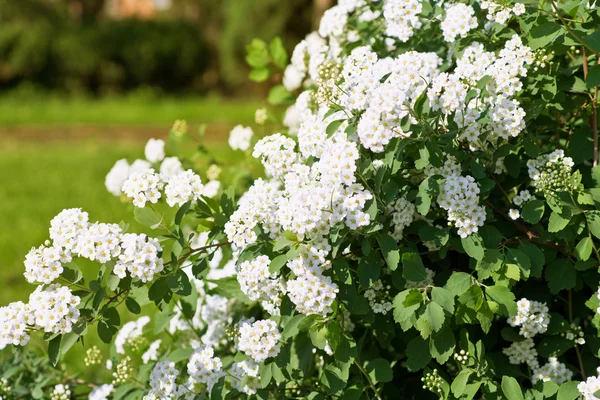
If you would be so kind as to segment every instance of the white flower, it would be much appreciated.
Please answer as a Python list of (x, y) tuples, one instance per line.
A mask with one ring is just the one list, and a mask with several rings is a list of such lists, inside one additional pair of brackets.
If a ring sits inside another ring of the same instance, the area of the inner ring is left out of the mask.
[(538, 354), (535, 348), (534, 339), (528, 338), (520, 342), (515, 342), (511, 344), (508, 348), (503, 349), (503, 353), (508, 356), (510, 364), (517, 364), (526, 363), (530, 368), (535, 369), (539, 367), (539, 364), (537, 358)]
[(108, 398), (112, 392), (114, 388), (114, 386), (110, 384), (104, 384), (97, 387), (96, 387), (91, 391), (89, 395), (88, 400), (108, 400)]
[(130, 172), (130, 167), (126, 159), (121, 159), (115, 163), (107, 175), (105, 179), (105, 186), (109, 192), (116, 196), (120, 196), (123, 184), (128, 177)]
[(148, 161), (152, 163), (156, 163), (164, 159), (165, 155), (164, 149), (165, 145), (164, 141), (160, 139), (149, 139), (145, 147), (145, 156)]
[(253, 323), (245, 322), (241, 323), (239, 327), (239, 336), (236, 344), (238, 349), (253, 359), (256, 363), (262, 363), (268, 358), (278, 356), (280, 349), (279, 339), (281, 339), (281, 335), (274, 321), (270, 320), (260, 320)]
[(520, 326), (520, 334), (526, 338), (533, 338), (536, 334), (546, 332), (550, 321), (549, 310), (546, 304), (540, 302), (527, 300), (525, 297), (517, 302), (517, 315), (508, 318), (508, 322), (512, 327)]
[(474, 9), (470, 6), (461, 3), (457, 3), (450, 6), (446, 9), (446, 14), (441, 24), (444, 40), (448, 42), (454, 42), (457, 36), (465, 38), (469, 31), (477, 27), (477, 21)]
[(252, 129), (249, 127), (244, 127), (241, 125), (236, 125), (230, 133), (228, 141), (230, 147), (234, 150), (240, 150), (245, 151), (249, 149), (251, 140), (253, 133)]
[(143, 208), (147, 202), (156, 203), (161, 196), (161, 191), (164, 186), (164, 182), (159, 174), (155, 173), (154, 169), (150, 169), (143, 171), (137, 171), (131, 174), (123, 185), (122, 189), (126, 196), (132, 199), (133, 203), (136, 207)]
[(267, 256), (262, 255), (251, 261), (242, 262), (239, 266), (237, 277), (242, 292), (248, 296), (251, 300), (260, 301), (264, 309), (272, 315), (279, 315), (279, 308), (284, 292), (282, 280), (278, 273), (272, 274), (269, 271), (269, 265), (271, 261)]
[(183, 172), (182, 165), (181, 161), (176, 157), (166, 157), (162, 162), (160, 168), (160, 174), (168, 180), (168, 179), (177, 175), (182, 172)]
[(53, 389), (50, 398), (52, 400), (70, 400), (71, 398), (71, 392), (68, 386), (61, 384), (57, 384)]
[(513, 220), (518, 220), (516, 219), (520, 218), (520, 214), (519, 210), (515, 209), (511, 209), (510, 208), (508, 216)]
[(142, 356), (142, 360), (144, 364), (148, 364), (148, 362), (152, 360), (155, 361), (158, 359), (158, 351), (161, 343), (161, 339), (158, 339), (151, 343), (149, 347), (146, 351)]
[(127, 271), (133, 279), (138, 278), (143, 282), (147, 282), (152, 280), (155, 274), (162, 271), (164, 267), (162, 258), (157, 255), (162, 249), (157, 239), (147, 237), (145, 234), (123, 234), (121, 237), (121, 247), (122, 251), (113, 270), (114, 274), (121, 278), (125, 278)]
[(557, 384), (557, 385), (561, 385), (571, 379), (574, 373), (566, 367), (566, 365), (560, 362), (555, 357), (551, 357), (548, 359), (548, 363), (541, 367), (533, 369), (532, 374), (532, 384), (535, 385), (539, 381), (551, 381)]
[(176, 205), (180, 206), (189, 201), (195, 201), (199, 199), (203, 193), (203, 186), (200, 177), (191, 170), (187, 170), (176, 175), (170, 178), (166, 184), (165, 189), (166, 200), (168, 205), (172, 207)]
[(209, 346), (201, 346), (196, 349), (190, 358), (187, 365), (187, 371), (189, 375), (187, 386), (192, 388), (199, 384), (203, 384), (208, 387), (209, 393), (212, 388), (225, 374), (222, 368), (222, 363), (220, 358), (214, 356), (214, 349)]
[(125, 345), (132, 343), (132, 341), (143, 334), (143, 330), (144, 326), (150, 322), (150, 318), (146, 316), (143, 316), (135, 321), (130, 321), (123, 325), (117, 334), (115, 338), (115, 347), (118, 354), (125, 354)]

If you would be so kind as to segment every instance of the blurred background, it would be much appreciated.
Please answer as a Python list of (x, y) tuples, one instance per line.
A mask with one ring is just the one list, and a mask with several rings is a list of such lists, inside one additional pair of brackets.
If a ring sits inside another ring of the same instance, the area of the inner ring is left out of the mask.
[(218, 153), (229, 154), (226, 143), (230, 128), (238, 124), (252, 125), (255, 110), (264, 106), (267, 89), (281, 77), (275, 76), (268, 82), (257, 84), (247, 80), (249, 69), (245, 63), (245, 47), (255, 36), (267, 40), (279, 35), (288, 51), (317, 25), (323, 12), (334, 0), (0, 0), (0, 168), (3, 178), (0, 187), (0, 252), (0, 304), (26, 299), (34, 287), (25, 283), (23, 261), (30, 248), (41, 244), (47, 239), (50, 219), (64, 208), (80, 207), (89, 212), (91, 221), (114, 222), (131, 219), (131, 210), (107, 192), (104, 186), (105, 175), (117, 160), (143, 158), (143, 145), (149, 137), (165, 138), (174, 120), (186, 119), (192, 132), (206, 122), (206, 146)]

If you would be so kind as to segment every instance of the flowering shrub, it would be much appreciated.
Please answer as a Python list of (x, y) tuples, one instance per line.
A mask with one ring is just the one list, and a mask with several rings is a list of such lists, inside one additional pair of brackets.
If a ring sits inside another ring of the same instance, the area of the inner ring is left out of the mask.
[[(484, 1), (455, 3), (411, 0), (340, 0), (322, 19), (321, 26), (294, 49), (289, 66), (281, 41), (253, 41), (247, 48), (252, 80), (267, 80), (275, 70), (283, 70), (283, 82), (268, 94), (273, 110), (258, 109), (255, 121), (266, 129), (277, 126), (278, 106), (288, 104), (280, 132), (258, 138), (250, 127), (235, 127), (228, 142), (234, 151), (259, 159), (265, 172), (250, 183), (237, 179), (231, 189), (221, 190), (219, 165), (195, 172), (193, 160), (167, 155), (193, 136), (181, 121), (172, 128), (169, 146), (157, 139), (146, 145), (145, 160), (119, 160), (106, 177), (106, 188), (132, 206), (135, 220), (148, 227), (147, 233), (129, 233), (127, 224), (92, 223), (86, 211), (67, 209), (51, 220), (49, 240), (25, 256), (25, 278), (37, 286), (27, 303), (11, 303), (0, 312), (0, 346), (24, 346), (37, 330), (48, 343), (48, 360), (37, 357), (34, 371), (26, 361), (32, 354), (17, 352), (6, 362), (0, 388), (3, 397), (33, 396), (60, 399), (89, 395), (89, 399), (300, 398), (334, 398), (553, 399), (600, 398), (599, 357), (600, 168), (598, 164), (598, 101), (600, 34), (592, 29), (600, 23), (598, 8), (588, 1), (521, 3)], [(104, 382), (86, 382), (60, 364), (61, 356), (92, 332), (115, 347), (108, 359), (97, 347), (88, 347), (84, 361), (92, 369), (103, 370)], [(95, 271), (83, 270), (75, 263), (79, 258), (95, 261)], [(142, 313), (147, 314), (124, 324), (122, 318)]]

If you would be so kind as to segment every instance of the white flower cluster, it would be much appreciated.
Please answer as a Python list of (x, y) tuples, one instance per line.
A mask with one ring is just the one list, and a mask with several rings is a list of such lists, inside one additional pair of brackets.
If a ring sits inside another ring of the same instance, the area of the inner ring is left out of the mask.
[(493, 1), (485, 0), (481, 2), (481, 10), (487, 10), (487, 20), (494, 21), (500, 24), (505, 24), (511, 18), (512, 14), (517, 16), (521, 15), (525, 13), (525, 8), (524, 4), (520, 3), (514, 3), (512, 7)]
[[(151, 164), (144, 160), (136, 160), (131, 166), (126, 159), (121, 159), (115, 163), (105, 178), (105, 186), (110, 193), (116, 196), (121, 196), (123, 184), (129, 176), (135, 172), (145, 171), (151, 168)], [(171, 162), (164, 161), (168, 164)], [(162, 165), (161, 170), (162, 172)]]
[(123, 325), (117, 334), (115, 338), (115, 347), (118, 354), (125, 354), (125, 345), (131, 344), (135, 339), (143, 334), (143, 328), (150, 322), (150, 318), (147, 316), (143, 316), (135, 321), (130, 321)]
[(70, 400), (71, 398), (71, 391), (67, 385), (61, 384), (57, 384), (53, 389), (51, 393), (50, 398), (52, 400)]
[(97, 261), (101, 263), (105, 263), (112, 259), (118, 257), (121, 252), (121, 248), (120, 244), (122, 231), (118, 224), (96, 223), (90, 225), (78, 235), (75, 251), (80, 257), (88, 258), (93, 261)]
[(508, 318), (508, 322), (512, 327), (520, 326), (519, 334), (526, 338), (533, 338), (536, 334), (546, 332), (550, 321), (549, 310), (545, 303), (530, 300), (523, 298), (517, 302), (517, 315)]
[(533, 197), (529, 191), (527, 190), (522, 190), (513, 198), (513, 202), (516, 206), (520, 207), (530, 201)]
[(310, 315), (315, 314), (324, 316), (332, 312), (331, 306), (339, 290), (337, 285), (333, 282), (329, 276), (319, 276), (307, 271), (304, 275), (288, 281), (286, 287), (289, 298), (296, 306), (296, 311), (303, 314)]
[[(134, 376), (135, 371), (132, 365), (132, 360), (130, 356), (125, 356), (117, 365), (114, 372), (112, 374), (113, 378), (112, 385), (119, 385), (124, 383)], [(108, 366), (108, 361), (111, 360), (107, 360), (107, 368)], [(112, 361), (111, 364), (112, 367)]]
[(393, 306), (391, 300), (392, 298), (389, 292), (391, 288), (388, 284), (385, 288), (381, 280), (378, 280), (372, 284), (369, 289), (367, 289), (363, 295), (368, 301), (371, 308), (373, 312), (378, 313), (385, 315), (392, 310)]
[(88, 400), (108, 400), (108, 398), (112, 392), (114, 388), (115, 387), (111, 384), (104, 384), (96, 387), (89, 393)]
[(244, 127), (241, 125), (236, 125), (232, 130), (229, 137), (228, 142), (230, 147), (234, 150), (240, 150), (245, 151), (250, 148), (251, 140), (253, 133), (252, 129), (249, 127)]
[(404, 197), (399, 197), (396, 201), (393, 206), (392, 219), (394, 230), (392, 236), (395, 240), (400, 241), (403, 237), (403, 233), (404, 229), (410, 225), (413, 221), (415, 217), (416, 208), (414, 204), (410, 202)]
[(174, 362), (166, 361), (156, 363), (150, 375), (150, 392), (143, 398), (148, 399), (172, 399), (176, 398), (177, 390), (177, 385), (176, 380), (180, 372), (176, 368)]
[(148, 364), (151, 360), (154, 361), (158, 360), (158, 355), (159, 357), (158, 351), (160, 347), (162, 340), (160, 339), (156, 339), (158, 340), (153, 341), (148, 348), (143, 354), (142, 356), (142, 360), (144, 364)]
[(232, 387), (237, 390), (246, 394), (251, 395), (256, 394), (257, 390), (261, 388), (259, 372), (259, 365), (251, 360), (246, 360), (232, 364), (230, 370)]
[(284, 291), (282, 280), (277, 272), (273, 274), (269, 272), (269, 265), (271, 261), (267, 256), (262, 255), (253, 260), (242, 262), (239, 266), (237, 277), (241, 290), (245, 294), (252, 300), (260, 302), (264, 309), (272, 315), (279, 315), (279, 309)]
[(165, 192), (167, 204), (171, 207), (176, 205), (180, 206), (189, 201), (194, 201), (199, 199), (203, 194), (203, 186), (200, 177), (191, 170), (187, 170), (169, 179), (165, 187)]
[(164, 269), (163, 260), (158, 256), (162, 249), (157, 239), (148, 237), (144, 234), (123, 234), (121, 237), (121, 248), (122, 250), (112, 272), (120, 278), (125, 278), (127, 271), (134, 278), (138, 278), (143, 282), (147, 282), (152, 280), (155, 274), (160, 272)]
[(386, 30), (386, 34), (397, 38), (401, 41), (404, 42), (408, 41), (413, 35), (415, 29), (418, 29), (422, 26), (418, 16), (422, 10), (422, 3), (417, 0), (389, 0), (384, 3), (383, 14), (387, 23)]
[(444, 40), (448, 42), (454, 42), (458, 36), (465, 38), (469, 31), (476, 28), (478, 24), (474, 9), (470, 5), (466, 5), (461, 3), (456, 3), (447, 7), (444, 18), (441, 23), (442, 33), (443, 31)]
[(584, 400), (596, 400), (597, 398), (594, 394), (600, 390), (600, 366), (597, 370), (597, 376), (591, 376), (587, 378), (585, 382), (580, 382), (577, 387), (578, 391), (582, 394)]
[(145, 151), (144, 151), (146, 159), (151, 163), (157, 163), (165, 158), (165, 150), (164, 152), (165, 143), (163, 140), (157, 139), (149, 139), (145, 147)]
[[(73, 326), (78, 320), (80, 313), (76, 307), (80, 304), (80, 298), (72, 294), (68, 287), (64, 287), (58, 284), (52, 284), (46, 287), (38, 286), (34, 292), (30, 295), (27, 307), (22, 308), (20, 312), (31, 313), (33, 320), (33, 325), (35, 329), (42, 329), (48, 333), (66, 333), (71, 332)], [(18, 321), (22, 318), (26, 321), (31, 321), (31, 319), (25, 316), (17, 317)]]
[(56, 247), (51, 247), (41, 246), (37, 248), (32, 248), (26, 256), (24, 263), (26, 271), (25, 270), (24, 276), (29, 283), (40, 283), (49, 284), (58, 278), (63, 271), (63, 267), (61, 262), (64, 257), (66, 262), (66, 260), (70, 259), (63, 256), (60, 248)]
[(514, 342), (507, 348), (503, 349), (503, 353), (508, 356), (510, 364), (518, 364), (525, 363), (532, 369), (538, 368), (539, 364), (537, 359), (538, 355), (537, 351), (535, 348), (535, 344), (532, 338), (528, 338), (520, 342)]
[(239, 326), (239, 335), (236, 342), (237, 348), (258, 363), (262, 363), (268, 358), (277, 356), (280, 351), (280, 343), (281, 335), (274, 320), (260, 320), (255, 322), (242, 322)]
[(530, 178), (532, 179), (531, 184), (537, 190), (544, 193), (564, 190), (570, 186), (569, 180), (574, 163), (571, 157), (565, 157), (563, 150), (558, 149), (549, 154), (539, 156), (535, 159), (531, 159), (527, 161), (528, 173)]
[(123, 194), (132, 199), (134, 206), (142, 208), (145, 206), (146, 202), (157, 203), (161, 196), (161, 191), (164, 186), (164, 182), (160, 175), (156, 173), (154, 169), (151, 168), (143, 171), (138, 171), (131, 174), (124, 183), (122, 187)]
[(200, 389), (199, 385), (203, 385), (207, 386), (209, 392), (221, 377), (225, 376), (225, 374), (222, 370), (222, 363), (220, 358), (214, 356), (214, 348), (207, 346), (201, 346), (194, 351), (187, 364), (187, 370), (189, 377), (187, 384), (188, 389), (192, 389), (196, 392)]
[(66, 209), (62, 211), (53, 218), (50, 223), (49, 235), (55, 247), (62, 251), (61, 256), (65, 258), (67, 262), (70, 261), (71, 253), (74, 252), (79, 237), (88, 227), (88, 214), (77, 207), (72, 209)]
[(460, 176), (451, 175), (446, 177), (445, 183), (441, 186), (438, 201), (439, 205), (448, 212), (448, 221), (458, 228), (458, 233), (460, 237), (464, 238), (473, 233), (478, 231), (478, 227), (483, 226), (486, 218), (485, 208), (479, 205), (479, 189), (473, 177), (469, 176), (464, 177)]
[(532, 371), (532, 384), (535, 385), (539, 381), (548, 382), (546, 381), (551, 381), (557, 384), (558, 386), (572, 379), (573, 372), (567, 368), (565, 364), (560, 362), (554, 357), (550, 357), (545, 365)]

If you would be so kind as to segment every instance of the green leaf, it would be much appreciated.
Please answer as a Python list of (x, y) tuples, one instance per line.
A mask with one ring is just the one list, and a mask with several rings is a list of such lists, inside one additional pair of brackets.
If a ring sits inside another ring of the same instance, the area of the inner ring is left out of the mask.
[(450, 277), (446, 283), (445, 288), (449, 290), (454, 296), (459, 296), (466, 292), (473, 284), (473, 278), (468, 274), (464, 272), (454, 272)]
[(600, 238), (600, 211), (592, 210), (587, 212), (586, 213), (586, 219), (588, 223), (590, 232), (597, 238)]
[(406, 356), (407, 354), (407, 366), (408, 370), (412, 372), (420, 370), (424, 368), (431, 360), (431, 356), (429, 348), (428, 342), (419, 336), (415, 336), (407, 345)]
[(544, 47), (553, 42), (557, 40), (556, 39), (564, 34), (564, 32), (559, 24), (552, 22), (548, 22), (541, 25), (535, 27), (531, 30), (530, 35), (531, 38), (528, 43), (532, 50), (536, 50)]
[(425, 280), (427, 277), (427, 273), (422, 261), (420, 255), (416, 253), (405, 253), (402, 255), (403, 271), (403, 277), (408, 280), (418, 282)]
[(548, 231), (554, 233), (558, 232), (562, 230), (567, 226), (570, 221), (570, 219), (563, 218), (562, 216), (557, 213), (553, 211), (550, 216), (549, 221), (548, 227)]
[(515, 300), (515, 296), (510, 289), (504, 286), (495, 285), (493, 286), (488, 286), (486, 289), (486, 295), (491, 298), (500, 305), (502, 311), (504, 316), (512, 316), (517, 314), (517, 308)]
[(191, 284), (187, 275), (183, 270), (179, 269), (176, 273), (172, 274), (167, 277), (167, 284), (169, 288), (174, 293), (178, 294), (182, 296), (188, 296), (192, 293), (192, 288)]
[(570, 381), (563, 383), (560, 387), (558, 391), (557, 400), (573, 400), (578, 399), (581, 394), (577, 388), (579, 382)]
[(271, 69), (267, 67), (262, 67), (258, 68), (255, 68), (251, 70), (248, 76), (249, 79), (254, 82), (263, 82), (267, 80), (270, 76), (271, 74)]
[(272, 87), (269, 92), (267, 100), (269, 104), (274, 105), (285, 104), (283, 103), (291, 102), (292, 98), (291, 94), (287, 90), (284, 86), (280, 85)]
[(367, 361), (364, 367), (373, 382), (373, 383), (384, 382), (388, 382), (392, 381), (393, 377), (393, 371), (389, 361), (382, 358), (378, 358), (371, 361)]
[(473, 371), (469, 369), (463, 369), (454, 379), (451, 385), (451, 391), (455, 396), (460, 397), (464, 392), (469, 378)]
[(52, 365), (55, 366), (57, 365), (60, 357), (60, 349), (61, 345), (62, 335), (58, 335), (49, 342), (48, 347), (48, 351), (49, 359)]
[(523, 394), (521, 389), (518, 383), (515, 378), (507, 376), (502, 376), (502, 391), (508, 400), (524, 400)]
[(442, 364), (446, 363), (452, 354), (454, 350), (456, 344), (454, 334), (449, 327), (445, 327), (438, 333), (433, 336), (430, 341), (430, 351), (431, 355), (435, 358), (438, 363)]
[(556, 294), (560, 291), (575, 287), (576, 281), (576, 272), (571, 262), (566, 259), (557, 259), (551, 263), (546, 267), (545, 274), (546, 279), (548, 282), (551, 293)]
[(112, 337), (114, 333), (111, 327), (104, 321), (99, 321), (97, 325), (97, 331), (98, 335), (103, 342), (109, 344), (110, 344), (112, 340)]
[(381, 249), (384, 259), (389, 268), (393, 271), (397, 269), (400, 259), (400, 255), (396, 241), (391, 236), (383, 234), (377, 235), (377, 240)]
[(593, 240), (589, 237), (583, 237), (577, 245), (575, 249), (575, 254), (578, 259), (582, 261), (587, 261), (591, 255), (593, 247)]
[(134, 207), (134, 219), (141, 224), (148, 227), (152, 229), (156, 229), (161, 223), (163, 218), (159, 215), (152, 209), (148, 207), (149, 208), (144, 208)]
[(582, 39), (585, 44), (596, 51), (596, 52), (600, 52), (600, 31), (596, 31), (582, 38)]
[(520, 250), (512, 248), (506, 248), (506, 258), (508, 265), (513, 264), (518, 266), (521, 276), (528, 278), (530, 274), (531, 267), (531, 263), (529, 257), (525, 253)]
[(443, 308), (435, 302), (431, 301), (426, 305), (425, 311), (420, 318), (428, 322), (433, 330), (434, 332), (438, 332), (443, 326), (445, 319), (445, 314)]
[(363, 258), (360, 260), (357, 272), (360, 284), (366, 288), (370, 287), (373, 283), (379, 279), (383, 263), (380, 257), (369, 257), (367, 258)]
[(394, 320), (398, 323), (402, 323), (413, 317), (423, 301), (423, 295), (416, 289), (410, 289), (399, 293), (395, 296), (393, 303), (394, 311), (393, 309)]
[(478, 269), (480, 279), (489, 277), (492, 273), (498, 271), (502, 267), (504, 260), (504, 256), (499, 250), (495, 249), (487, 249), (483, 258), (481, 261), (477, 263), (477, 271)]
[(469, 256), (477, 260), (482, 260), (484, 256), (485, 250), (481, 236), (477, 233), (473, 233), (465, 238), (461, 238), (461, 242), (464, 249)]
[(283, 69), (287, 66), (288, 58), (287, 53), (280, 37), (275, 37), (271, 42), (269, 46), (269, 51), (274, 63), (281, 69)]
[(429, 158), (429, 151), (426, 145), (422, 144), (419, 149), (419, 158), (415, 160), (415, 167), (420, 170), (423, 169), (429, 165), (430, 165)]
[(523, 220), (531, 224), (535, 224), (539, 222), (544, 214), (545, 208), (545, 202), (541, 200), (537, 199), (528, 202), (523, 208), (521, 215)]
[(189, 202), (184, 203), (178, 210), (175, 217), (174, 222), (176, 225), (180, 225), (184, 217), (188, 211), (191, 205), (191, 201), (187, 201)]
[(127, 308), (131, 313), (136, 314), (140, 314), (141, 310), (141, 308), (137, 301), (131, 297), (127, 297), (125, 303)]
[(285, 324), (282, 334), (282, 339), (285, 340), (297, 335), (300, 331), (300, 326), (303, 321), (308, 317), (303, 314), (298, 314), (289, 319)]
[(269, 265), (269, 272), (271, 273), (275, 273), (279, 271), (286, 263), (288, 260), (287, 254), (283, 254), (285, 255), (280, 255), (274, 258)]
[(452, 315), (454, 312), (454, 295), (447, 289), (439, 287), (434, 287), (431, 292), (432, 300), (438, 304)]
[(331, 137), (338, 129), (340, 126), (345, 120), (341, 119), (340, 120), (336, 120), (329, 123), (326, 129), (326, 133), (327, 137)]

